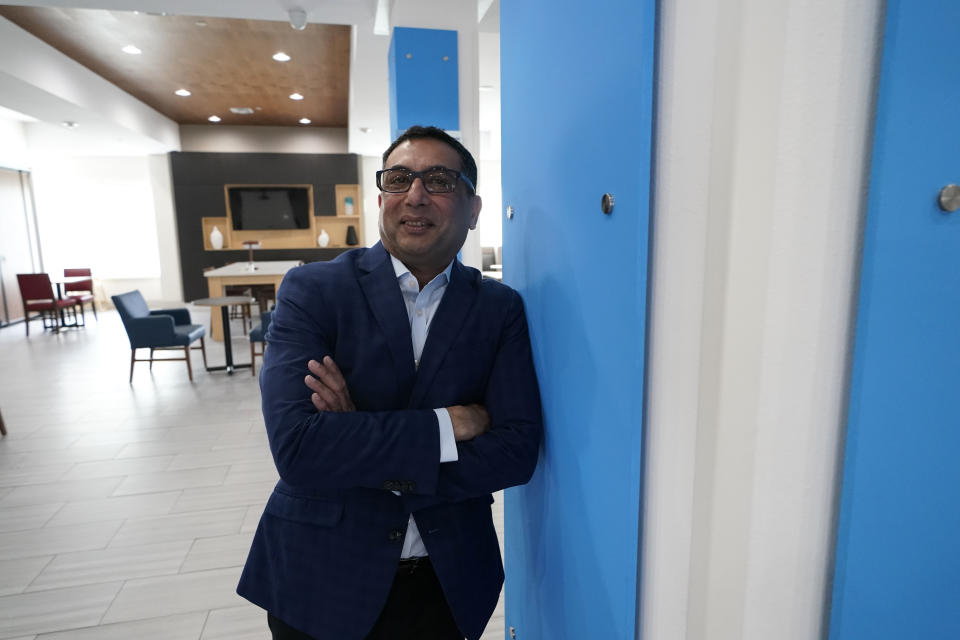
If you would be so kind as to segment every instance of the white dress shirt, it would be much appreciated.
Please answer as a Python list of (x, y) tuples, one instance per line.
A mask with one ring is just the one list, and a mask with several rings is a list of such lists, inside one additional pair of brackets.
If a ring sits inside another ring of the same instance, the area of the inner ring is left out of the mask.
[[(391, 260), (406, 307), (411, 328), (411, 334), (416, 368), (418, 368), (431, 323), (449, 282), (453, 261), (448, 265), (446, 269), (434, 278), (421, 290), (417, 279), (401, 261), (391, 255)], [(438, 419), (440, 442), (440, 463), (458, 461), (458, 456), (452, 423), (446, 408), (434, 409)], [(401, 554), (401, 558), (419, 557), (428, 555), (412, 513), (409, 518)]]

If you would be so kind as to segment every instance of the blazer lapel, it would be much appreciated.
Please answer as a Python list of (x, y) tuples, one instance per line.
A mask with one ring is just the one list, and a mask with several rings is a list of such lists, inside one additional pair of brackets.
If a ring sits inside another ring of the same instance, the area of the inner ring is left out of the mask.
[(414, 358), (410, 327), (405, 305), (389, 255), (379, 242), (367, 251), (358, 261), (358, 266), (361, 271), (358, 281), (370, 308), (389, 346), (399, 378), (399, 386), (406, 391), (411, 388), (415, 371)]
[(476, 284), (471, 279), (468, 271), (460, 262), (455, 260), (451, 272), (450, 281), (430, 326), (410, 400), (410, 408), (417, 408), (423, 400), (443, 360), (458, 334), (476, 298)]

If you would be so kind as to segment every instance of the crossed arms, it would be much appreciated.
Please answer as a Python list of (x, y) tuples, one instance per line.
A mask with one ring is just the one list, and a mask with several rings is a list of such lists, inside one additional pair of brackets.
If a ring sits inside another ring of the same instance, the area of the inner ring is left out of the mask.
[[(311, 400), (318, 411), (343, 412), (355, 411), (345, 379), (332, 358), (325, 356), (321, 362), (310, 360), (307, 367), (312, 375), (305, 376), (305, 385), (312, 391)], [(479, 404), (446, 406), (451, 419), (455, 439), (457, 442), (470, 440), (488, 430), (490, 426), (489, 416), (485, 408)]]
[[(422, 408), (408, 407), (407, 400), (375, 319), (366, 315), (365, 307), (347, 319), (331, 316), (319, 290), (306, 279), (291, 271), (280, 290), (261, 378), (263, 410), (275, 464), (284, 482), (311, 491), (365, 488), (382, 490), (388, 480), (408, 481), (408, 493), (455, 501), (481, 496), (528, 481), (536, 465), (542, 428), (540, 406), (525, 318), (519, 296), (511, 291), (496, 323), (478, 320), (469, 327), (482, 346), (467, 350), (467, 363), (451, 353), (451, 368), (439, 371)], [(440, 464), (439, 429), (434, 407), (447, 407), (453, 426), (459, 460)]]

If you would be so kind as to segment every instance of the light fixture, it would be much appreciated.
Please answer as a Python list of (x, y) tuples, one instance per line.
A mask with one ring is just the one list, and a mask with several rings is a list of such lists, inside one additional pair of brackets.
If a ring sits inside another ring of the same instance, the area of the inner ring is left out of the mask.
[(311, 122), (312, 121), (308, 118), (304, 118), (306, 117), (302, 118), (299, 121), (300, 124), (310, 124)]
[(304, 30), (307, 23), (307, 13), (302, 9), (297, 8), (289, 10), (288, 14), (291, 27), (296, 30)]
[(298, 93), (292, 93), (294, 94), (290, 94), (289, 98), (292, 100), (303, 100), (304, 96)]
[(216, 115), (212, 115), (207, 119), (211, 122), (212, 122), (216, 123), (221, 121), (220, 117)]
[(362, 133), (366, 134), (370, 132), (372, 128), (368, 127), (360, 127), (359, 129)]
[(194, 22), (195, 26), (200, 27), (206, 27), (208, 23), (203, 20), (199, 20)]
[(280, 51), (280, 52), (275, 53), (272, 57), (275, 61), (286, 62), (292, 58), (284, 52)]
[(72, 129), (76, 128), (80, 125), (77, 122), (73, 121), (63, 121), (62, 124), (65, 128)]
[(132, 44), (129, 44), (121, 48), (122, 52), (132, 55), (139, 55), (143, 52), (139, 48)]
[(186, 89), (182, 88), (175, 91), (175, 94), (182, 97), (186, 97), (191, 95), (191, 92)]

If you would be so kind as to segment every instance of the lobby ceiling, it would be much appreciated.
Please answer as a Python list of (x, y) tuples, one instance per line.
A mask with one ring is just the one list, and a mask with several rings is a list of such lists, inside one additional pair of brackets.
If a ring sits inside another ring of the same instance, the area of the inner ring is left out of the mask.
[[(0, 15), (99, 75), (179, 124), (210, 124), (209, 116), (217, 116), (224, 125), (256, 125), (344, 127), (348, 126), (351, 26), (309, 23), (303, 31), (294, 30), (288, 21), (178, 15), (129, 11), (0, 5)], [(272, 58), (278, 52), (286, 53), (291, 59), (283, 63)], [(133, 44), (141, 53), (129, 54), (122, 49)], [(190, 91), (189, 97), (175, 94), (181, 88)], [(292, 93), (304, 96), (301, 100), (290, 99)], [(249, 110), (249, 113), (234, 113), (231, 109)], [(310, 123), (299, 123), (302, 118), (310, 119)]]

